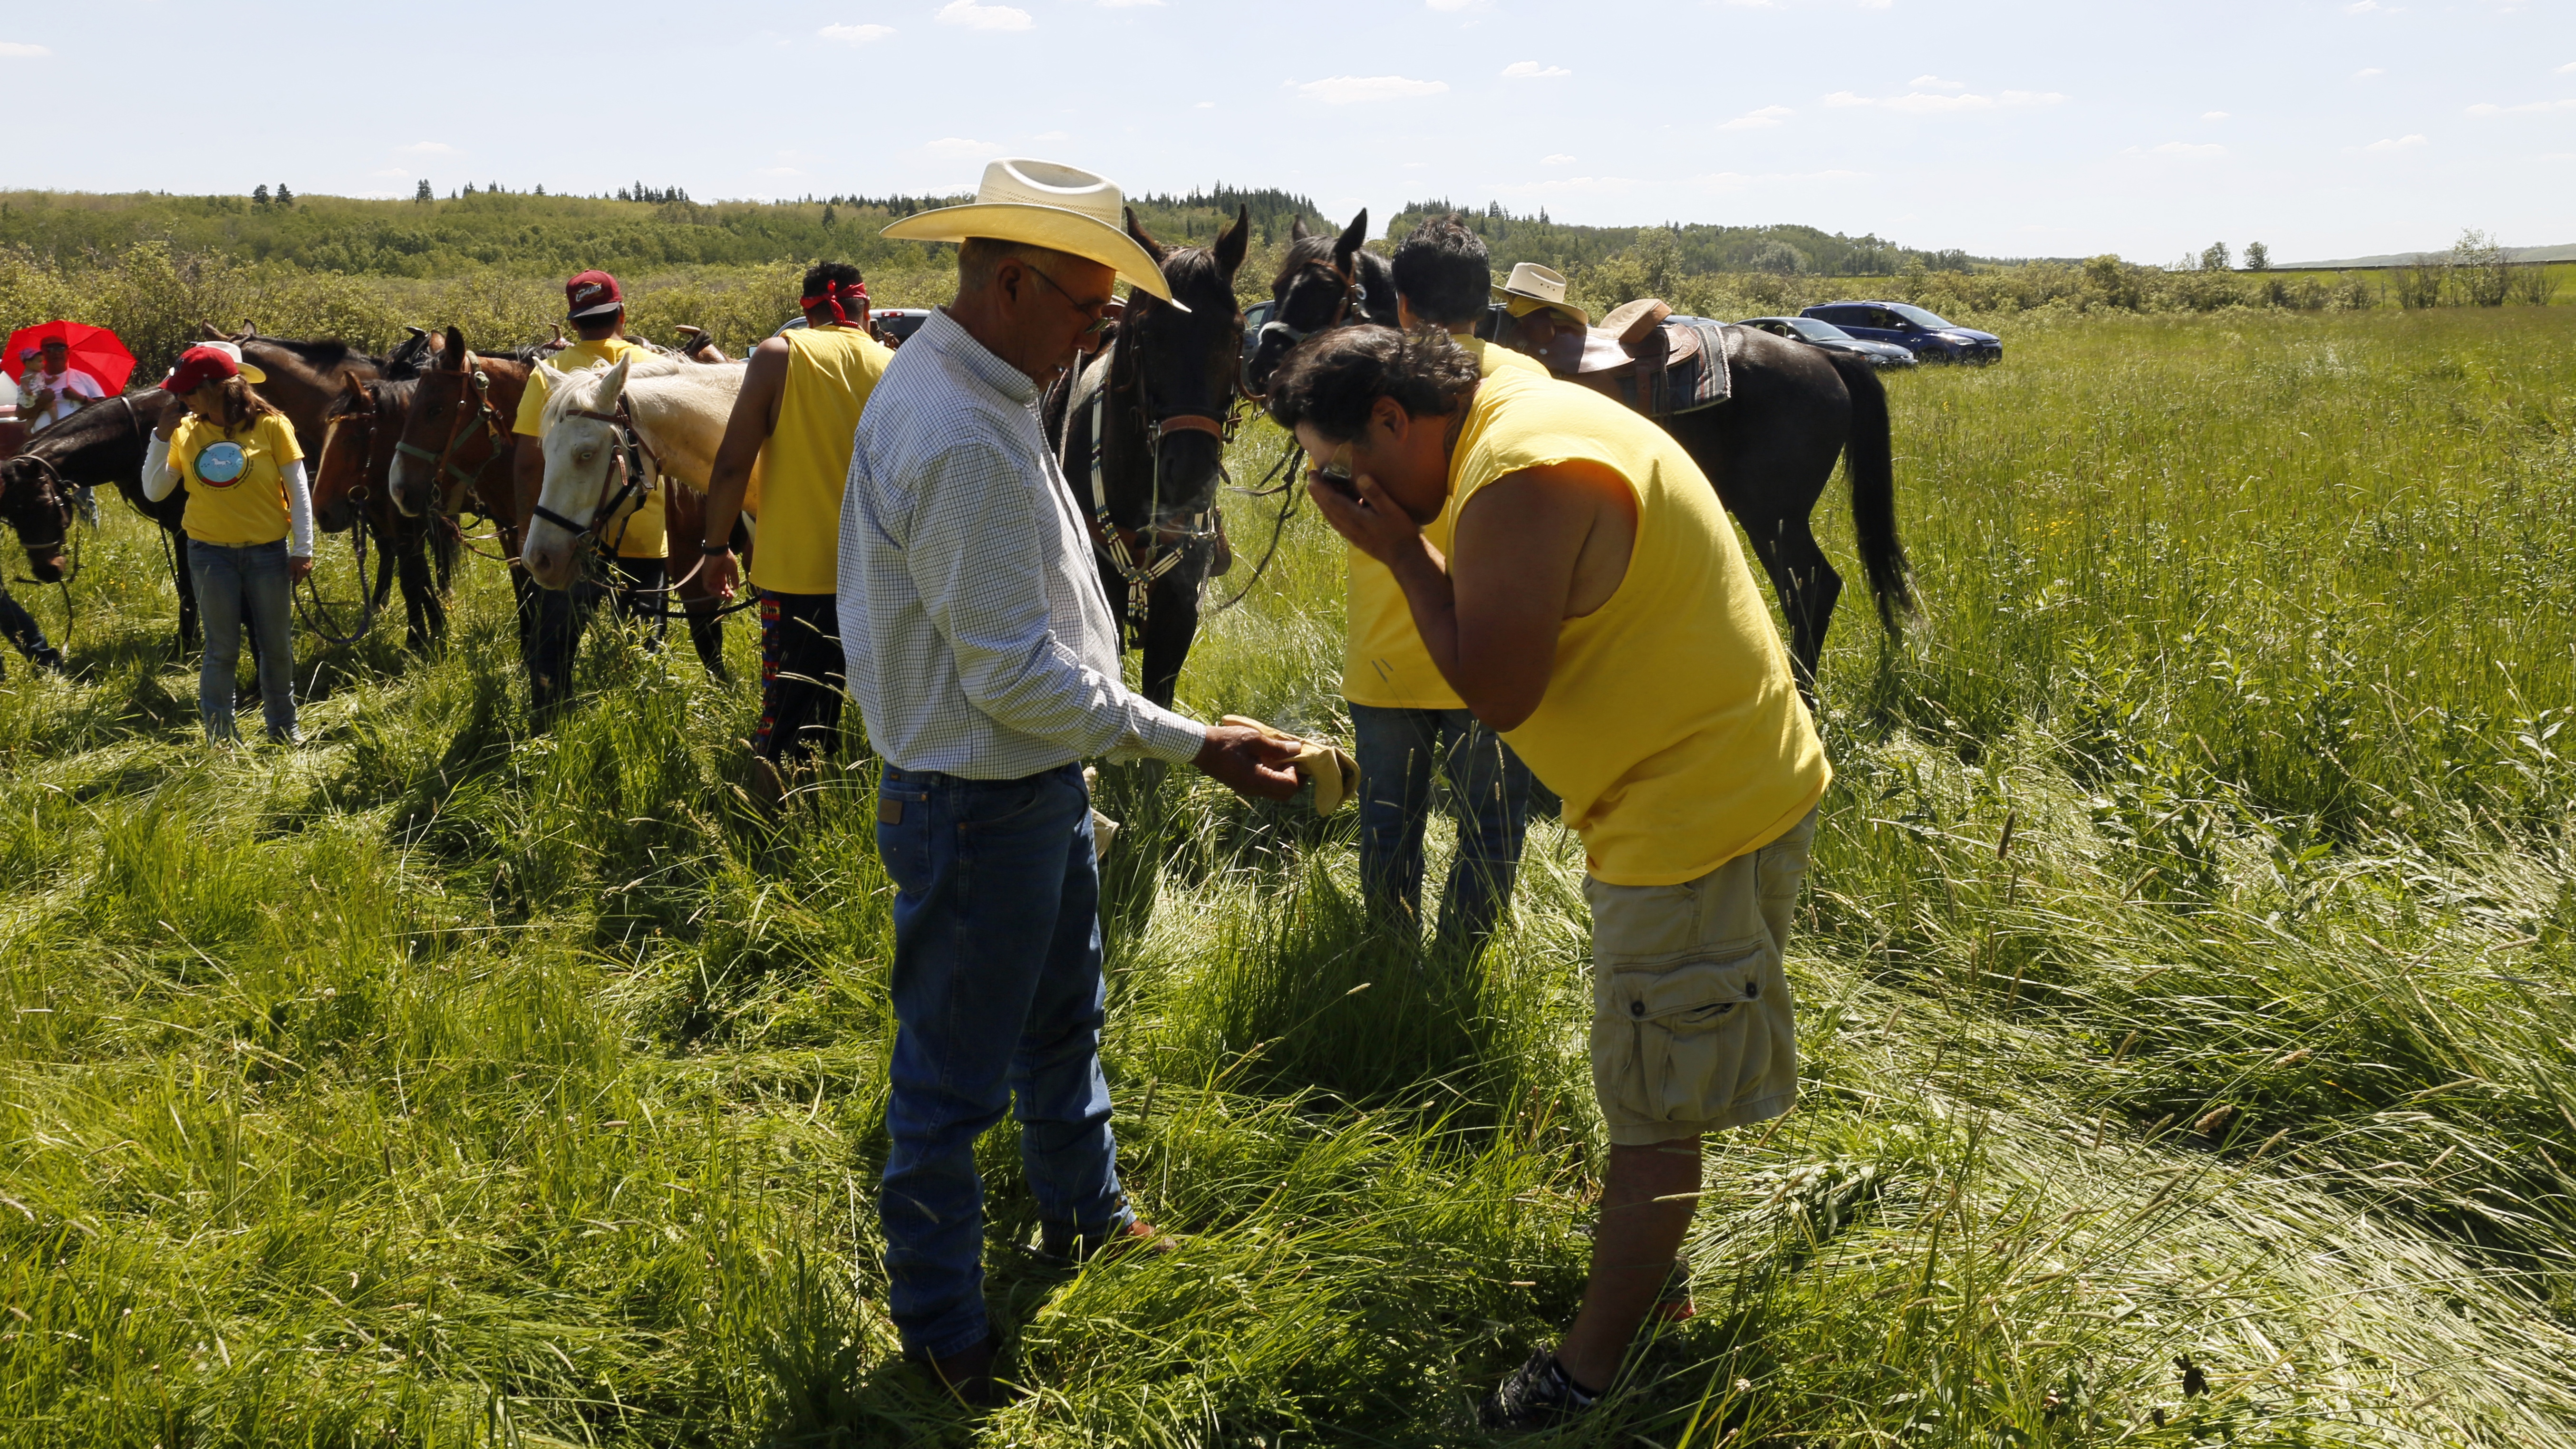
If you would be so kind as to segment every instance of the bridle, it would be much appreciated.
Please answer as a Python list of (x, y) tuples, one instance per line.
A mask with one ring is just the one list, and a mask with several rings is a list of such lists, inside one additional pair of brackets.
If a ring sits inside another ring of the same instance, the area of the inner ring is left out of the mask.
[[(1149, 619), (1151, 586), (1171, 572), (1192, 549), (1218, 538), (1214, 506), (1166, 523), (1160, 511), (1164, 463), (1163, 441), (1172, 432), (1199, 432), (1217, 439), (1219, 479), (1225, 479), (1224, 450), (1233, 441), (1243, 395), (1239, 380), (1230, 375), (1223, 402), (1223, 416), (1181, 411), (1157, 412), (1148, 394), (1141, 357), (1129, 345), (1136, 338), (1132, 330), (1122, 330), (1108, 373), (1089, 401), (1089, 466), (1096, 552), (1127, 587), (1126, 620), (1140, 645)], [(1144, 434), (1151, 471), (1147, 520), (1142, 529), (1122, 530), (1111, 517), (1105, 467), (1105, 445), (1109, 395), (1121, 391), (1133, 397), (1132, 411)], [(1131, 375), (1121, 382), (1122, 367)]]
[[(396, 443), (396, 454), (428, 463), (440, 481), (439, 513), (453, 514), (466, 492), (476, 486), (487, 469), (503, 454), (510, 435), (491, 402), (489, 375), (470, 351), (464, 354), (457, 369), (435, 368), (420, 373), (422, 383), (444, 376), (459, 376), (471, 395), (470, 418), (461, 389), (459, 416), (452, 424), (444, 446), (435, 453), (405, 439)], [(478, 430), (493, 446), (482, 461), (470, 469), (456, 463), (453, 456)]]
[(304, 594), (294, 597), (295, 608), (309, 630), (331, 646), (343, 647), (356, 643), (370, 632), (381, 600), (380, 592), (368, 589), (366, 575), (368, 554), (366, 506), (369, 495), (367, 468), (373, 449), (373, 428), (380, 402), (373, 383), (364, 384), (366, 410), (336, 413), (325, 422), (323, 439), (316, 461), (316, 470), (329, 463), (343, 424), (364, 438), (357, 463), (358, 477), (347, 492), (353, 508), (349, 529), (360, 592), (359, 616), (355, 628), (344, 634), (334, 631), (329, 622), (329, 609), (322, 599), (316, 573), (308, 573), (303, 582)]
[[(659, 487), (669, 516), (669, 476), (635, 424), (629, 399), (621, 392), (611, 413), (568, 407), (561, 416), (603, 422), (612, 428), (611, 457), (606, 467), (614, 470), (618, 485), (612, 494), (605, 473), (601, 482), (602, 497), (586, 525), (537, 502), (532, 514), (571, 533), (577, 549), (585, 539), (592, 541), (597, 552), (613, 555), (633, 514), (620, 515), (630, 504)], [(637, 595), (656, 595), (660, 614), (669, 617), (668, 597), (682, 589), (704, 569), (708, 556), (702, 551), (695, 564), (680, 577), (657, 586), (632, 588), (625, 591)], [(757, 594), (745, 593), (745, 597), (699, 617), (719, 617), (757, 603)], [(617, 535), (611, 536), (602, 531), (614, 521)]]
[[(1334, 276), (1340, 288), (1330, 320), (1315, 328), (1303, 329), (1295, 327), (1276, 314), (1262, 326), (1261, 333), (1265, 336), (1275, 332), (1286, 337), (1290, 346), (1302, 343), (1310, 337), (1343, 326), (1355, 308), (1365, 314), (1369, 303), (1369, 293), (1356, 265), (1347, 271), (1318, 259), (1308, 261), (1301, 270), (1300, 276), (1319, 270)], [(1284, 292), (1280, 304), (1284, 311), (1285, 299)]]

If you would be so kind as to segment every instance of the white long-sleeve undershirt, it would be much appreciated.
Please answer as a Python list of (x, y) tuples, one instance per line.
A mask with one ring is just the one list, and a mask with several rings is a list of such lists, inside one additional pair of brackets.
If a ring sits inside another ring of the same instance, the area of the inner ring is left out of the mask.
[[(311, 558), (313, 551), (313, 520), (310, 490), (302, 460), (290, 460), (280, 467), (290, 517), (289, 556)], [(169, 441), (154, 435), (148, 443), (142, 479), (146, 499), (157, 502), (167, 498), (182, 482), (180, 471), (170, 466), (168, 459)]]

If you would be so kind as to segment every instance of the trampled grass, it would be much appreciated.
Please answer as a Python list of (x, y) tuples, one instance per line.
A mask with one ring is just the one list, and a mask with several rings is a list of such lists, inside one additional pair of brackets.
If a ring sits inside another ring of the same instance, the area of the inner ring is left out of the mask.
[[(391, 634), (305, 660), (307, 747), (219, 754), (194, 743), (193, 676), (167, 659), (168, 591), (157, 545), (115, 506), (75, 589), (77, 679), (0, 685), (0, 1442), (15, 1444), (1444, 1444), (1473, 1442), (1471, 1402), (1574, 1304), (1599, 1141), (1584, 1060), (1580, 851), (1553, 825), (1535, 832), (1510, 934), (1477, 963), (1423, 962), (1366, 935), (1355, 908), (1349, 821), (1241, 804), (1185, 773), (1111, 770), (1112, 1070), (1128, 1184), (1147, 1213), (1190, 1239), (1177, 1259), (1061, 1275), (1038, 1264), (1009, 1126), (987, 1141), (993, 1295), (1032, 1396), (978, 1424), (953, 1417), (899, 1361), (882, 1309), (871, 1186), (882, 1159), (888, 918), (861, 766), (827, 783), (781, 832), (755, 826), (733, 787), (752, 691), (604, 638), (586, 661), (598, 698), (546, 737), (527, 735), (500, 579), (470, 559), (449, 652), (409, 662)], [(2095, 320), (2012, 334), (2005, 367), (1896, 379), (1902, 518), (1931, 616), (1901, 647), (1849, 609), (1828, 654), (1826, 728), (1839, 770), (1792, 959), (1808, 1070), (1799, 1113), (1715, 1145), (1692, 1245), (1703, 1314), (1640, 1350), (1630, 1395), (1564, 1443), (1987, 1444), (2576, 1444), (2576, 1163), (2576, 890), (2568, 885), (2576, 687), (2576, 372), (2561, 311)], [(1214, 622), (1184, 681), (1185, 704), (1338, 730), (1339, 552), (1305, 513), (1250, 602)], [(1267, 529), (1246, 510), (1232, 528), (1247, 560)]]

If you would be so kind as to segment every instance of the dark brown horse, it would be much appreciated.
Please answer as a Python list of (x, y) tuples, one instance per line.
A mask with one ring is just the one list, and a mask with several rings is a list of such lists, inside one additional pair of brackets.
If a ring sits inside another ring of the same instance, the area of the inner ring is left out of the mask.
[(38, 532), (31, 537), (21, 524), (21, 542), (28, 544), (32, 576), (47, 583), (61, 577), (64, 561), (61, 536), (42, 521), (43, 495), (65, 495), (70, 486), (112, 487), (163, 530), (172, 554), (179, 607), (178, 632), (181, 652), (195, 649), (199, 638), (197, 607), (180, 524), (186, 505), (185, 489), (176, 489), (157, 503), (144, 497), (141, 474), (149, 437), (165, 416), (184, 405), (157, 386), (92, 404), (45, 431), (16, 456), (0, 462), (0, 513), (34, 522)]
[(401, 423), (417, 381), (409, 379), (364, 381), (344, 378), (344, 391), (325, 410), (324, 441), (313, 470), (312, 499), (316, 527), (329, 532), (345, 531), (363, 522), (378, 547), (376, 578), (370, 591), (369, 610), (381, 608), (398, 577), (406, 611), (407, 647), (423, 653), (445, 635), (446, 609), (427, 548), (430, 520), (403, 516), (392, 504), (388, 478)]
[[(1915, 610), (1909, 570), (1896, 527), (1890, 418), (1884, 386), (1871, 363), (1754, 330), (1740, 329), (1728, 359), (1733, 393), (1725, 403), (1656, 420), (1691, 454), (1748, 537), (1776, 592), (1791, 631), (1790, 652), (1800, 689), (1813, 703), (1817, 664), (1843, 582), (1812, 534), (1810, 516), (1840, 457), (1848, 461), (1855, 541), (1883, 623), (1893, 634)], [(1249, 377), (1261, 387), (1292, 345), (1317, 331), (1362, 320), (1395, 323), (1392, 268), (1363, 249), (1365, 210), (1339, 238), (1306, 237), (1300, 224), (1273, 286), (1273, 319), (1254, 348)]]
[(1202, 589), (1225, 546), (1216, 498), (1240, 362), (1241, 315), (1232, 281), (1246, 254), (1250, 225), (1245, 211), (1206, 248), (1164, 248), (1127, 213), (1128, 234), (1158, 260), (1179, 308), (1138, 289), (1130, 292), (1113, 340), (1060, 390), (1059, 459), (1089, 519), (1104, 588), (1144, 657), (1142, 679), (1146, 696), (1168, 707), (1199, 623)]
[(472, 352), (459, 328), (450, 326), (420, 372), (395, 432), (386, 493), (400, 514), (418, 520), (453, 544), (465, 536), (458, 520), (468, 506), (492, 522), (499, 556), (509, 568), (523, 650), (535, 618), (534, 588), (518, 558), (534, 498), (520, 499), (514, 477), (515, 437), (512, 429), (532, 363)]

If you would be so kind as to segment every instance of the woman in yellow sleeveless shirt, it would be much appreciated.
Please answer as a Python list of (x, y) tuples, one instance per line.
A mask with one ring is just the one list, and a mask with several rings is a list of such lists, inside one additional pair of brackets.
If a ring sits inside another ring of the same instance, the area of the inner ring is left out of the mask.
[[(1366, 326), (1322, 334), (1293, 351), (1273, 381), (1268, 407), (1317, 463), (1311, 492), (1332, 526), (1396, 577), (1425, 650), (1448, 683), (1565, 800), (1564, 815), (1586, 844), (1594, 950), (1592, 1073), (1612, 1147), (1590, 1275), (1577, 1321), (1554, 1350), (1541, 1348), (1485, 1402), (1488, 1426), (1529, 1429), (1582, 1411), (1613, 1382), (1632, 1335), (1657, 1301), (1698, 1192), (1701, 1135), (1785, 1113), (1797, 1088), (1794, 1025), (1781, 957), (1829, 769), (1730, 523), (1699, 467), (1659, 428), (1597, 393), (1513, 370), (1480, 377), (1475, 361), (1446, 337)], [(1422, 533), (1446, 512), (1453, 530), (1446, 557)]]
[(190, 347), (161, 386), (185, 400), (187, 412), (164, 421), (148, 445), (143, 477), (146, 496), (156, 502), (184, 483), (188, 564), (205, 631), (199, 685), (200, 718), (211, 741), (234, 740), (235, 677), (244, 624), (253, 632), (266, 735), (274, 742), (296, 741), (290, 590), (312, 570), (311, 506), (300, 446), (287, 418), (250, 388), (264, 376), (242, 362), (233, 343)]

